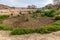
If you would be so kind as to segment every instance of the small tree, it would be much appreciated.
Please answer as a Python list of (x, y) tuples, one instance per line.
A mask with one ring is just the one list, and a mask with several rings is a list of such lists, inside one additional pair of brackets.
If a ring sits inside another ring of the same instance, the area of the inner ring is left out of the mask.
[(13, 16), (13, 13), (11, 13), (11, 16)]
[(28, 8), (33, 8), (33, 9), (37, 7), (34, 5), (28, 5), (27, 9)]

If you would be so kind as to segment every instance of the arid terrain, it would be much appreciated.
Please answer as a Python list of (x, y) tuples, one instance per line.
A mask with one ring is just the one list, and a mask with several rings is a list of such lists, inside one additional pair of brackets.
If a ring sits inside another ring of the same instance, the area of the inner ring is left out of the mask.
[[(15, 8), (15, 7), (9, 7), (10, 6), (2, 5), (2, 4), (0, 4), (1, 7), (0, 7), (0, 13), (1, 15), (0, 15), (0, 40), (60, 40), (60, 31), (59, 30), (60, 30), (60, 16), (58, 14), (60, 14), (60, 11), (59, 11), (60, 9), (52, 9), (51, 7), (49, 10), (48, 6), (44, 8), (43, 8), (41, 10), (37, 8), (36, 9), (29, 9), (29, 8)], [(51, 4), (50, 6), (52, 6)], [(45, 8), (47, 8), (45, 9)], [(59, 13), (57, 14), (57, 13)], [(32, 28), (30, 29), (30, 28)]]
[[(33, 15), (28, 13), (31, 12), (33, 12), (38, 9), (34, 9), (22, 8), (15, 8), (4, 5), (0, 4), (1, 8), (0, 6), (0, 14), (3, 15), (10, 15), (10, 17), (12, 13), (12, 16), (17, 16), (14, 18), (15, 17), (11, 17), (2, 21), (2, 24), (8, 25), (8, 26), (21, 27), (32, 27), (33, 28), (45, 25), (52, 23), (54, 20), (53, 21), (51, 17), (42, 17), (34, 18), (30, 17)], [(25, 14), (21, 16), (18, 16), (21, 11), (22, 14)], [(30, 20), (26, 22), (26, 19)], [(7, 9), (6, 10), (6, 8), (7, 8)], [(47, 20), (48, 20), (48, 21), (47, 22)]]

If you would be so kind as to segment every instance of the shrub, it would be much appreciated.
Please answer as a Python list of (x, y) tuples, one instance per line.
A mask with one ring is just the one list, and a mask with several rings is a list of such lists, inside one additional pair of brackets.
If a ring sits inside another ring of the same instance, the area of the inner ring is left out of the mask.
[(20, 11), (19, 14), (22, 14)]
[(39, 27), (34, 30), (38, 33), (48, 33), (50, 32), (46, 29), (48, 28), (43, 27)]
[(38, 13), (33, 12), (32, 14), (32, 18), (36, 18), (38, 15)]
[(18, 14), (17, 16), (20, 17), (18, 16), (22, 16)]
[(54, 13), (55, 11), (56, 13), (56, 9), (52, 9), (44, 12), (44, 16), (52, 17)]
[(32, 13), (32, 18), (35, 18), (41, 15), (42, 12), (43, 14), (43, 11), (38, 9), (36, 11)]
[(13, 30), (13, 27), (5, 26), (7, 25), (0, 24), (0, 30)]
[(48, 33), (60, 30), (60, 27), (58, 26), (53, 25), (55, 26), (51, 25), (48, 25), (50, 26), (44, 26), (36, 29), (36, 32), (39, 33)]
[(37, 13), (42, 13), (43, 11), (38, 9), (34, 12)]
[(32, 12), (28, 11), (29, 14), (32, 14), (30, 13)]
[(11, 16), (13, 16), (13, 13), (11, 13)]
[(56, 16), (55, 19), (56, 20), (60, 20), (60, 16)]
[(25, 18), (25, 21), (29, 21), (29, 18)]
[(11, 33), (11, 34), (16, 35), (27, 34), (35, 32), (34, 31), (34, 29), (30, 28), (16, 28), (18, 29), (14, 29)]
[(0, 15), (0, 21), (1, 21), (9, 17), (9, 15)]

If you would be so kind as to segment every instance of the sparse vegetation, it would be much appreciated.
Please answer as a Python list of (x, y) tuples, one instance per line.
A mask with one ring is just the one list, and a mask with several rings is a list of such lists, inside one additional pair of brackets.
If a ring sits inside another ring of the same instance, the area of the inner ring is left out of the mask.
[(60, 16), (56, 16), (55, 19), (56, 20), (60, 20)]
[(25, 34), (34, 33), (34, 30), (31, 28), (18, 28), (16, 29), (15, 29), (10, 33), (14, 35), (18, 35)]
[(0, 21), (1, 21), (9, 17), (9, 15), (0, 15)]
[(13, 30), (13, 27), (5, 26), (7, 25), (0, 24), (0, 30)]
[(44, 12), (41, 10), (37, 9), (34, 13), (33, 11), (32, 17), (35, 18), (39, 16), (37, 15), (40, 15)]
[(22, 14), (20, 11), (19, 14)]
[(29, 14), (32, 14), (30, 13), (32, 12), (28, 11)]
[(41, 9), (40, 11), (39, 9), (34, 12), (33, 13), (32, 15), (34, 15), (31, 17), (35, 18), (39, 16), (42, 16), (53, 17), (55, 12), (56, 12), (57, 9), (56, 9), (44, 10)]
[(25, 18), (25, 21), (29, 21), (29, 18)]

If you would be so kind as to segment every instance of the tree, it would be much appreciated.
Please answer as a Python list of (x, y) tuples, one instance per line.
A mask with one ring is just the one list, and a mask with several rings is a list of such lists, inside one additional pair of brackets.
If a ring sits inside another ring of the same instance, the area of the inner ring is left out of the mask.
[(34, 5), (28, 5), (27, 9), (28, 8), (33, 8), (33, 9), (37, 7)]

